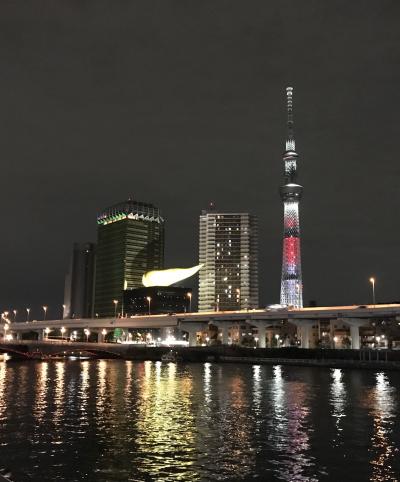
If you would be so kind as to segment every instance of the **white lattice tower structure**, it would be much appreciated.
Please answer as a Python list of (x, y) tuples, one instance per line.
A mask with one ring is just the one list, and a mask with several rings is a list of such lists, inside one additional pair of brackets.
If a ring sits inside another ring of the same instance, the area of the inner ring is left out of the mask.
[(293, 88), (289, 86), (286, 90), (287, 102), (287, 135), (285, 152), (283, 157), (284, 165), (284, 173), (285, 183), (280, 189), (281, 198), (284, 204), (284, 222), (283, 245), (282, 268), (280, 302), (283, 305), (299, 308), (303, 307), (303, 291), (301, 261), (300, 232), (299, 209), (299, 203), (302, 195), (303, 187), (297, 183), (297, 166), (298, 156), (295, 150), (295, 144), (293, 124)]

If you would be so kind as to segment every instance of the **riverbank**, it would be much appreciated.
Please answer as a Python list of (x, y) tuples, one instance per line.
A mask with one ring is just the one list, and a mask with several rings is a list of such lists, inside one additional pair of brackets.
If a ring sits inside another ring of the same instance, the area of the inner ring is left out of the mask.
[[(363, 349), (359, 350), (321, 349), (304, 349), (295, 347), (279, 348), (251, 348), (240, 346), (229, 346), (218, 345), (203, 347), (178, 347), (174, 348), (183, 362), (204, 362), (239, 363), (274, 364), (339, 368), (355, 368), (387, 370), (400, 370), (400, 350), (371, 350)], [(142, 361), (148, 360), (155, 361), (161, 360), (162, 355), (169, 351), (169, 347), (154, 347), (139, 345), (108, 343), (100, 343), (29, 341), (0, 344), (0, 352), (7, 352), (12, 360), (22, 359), (39, 360), (49, 360), (72, 356), (88, 356), (92, 358), (117, 358)]]

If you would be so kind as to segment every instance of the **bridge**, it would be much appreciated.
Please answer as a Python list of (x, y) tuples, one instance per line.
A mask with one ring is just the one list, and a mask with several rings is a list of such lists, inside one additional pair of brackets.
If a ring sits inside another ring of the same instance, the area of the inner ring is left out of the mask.
[[(108, 332), (117, 328), (124, 330), (150, 330), (157, 329), (162, 331), (175, 330), (187, 333), (189, 346), (195, 346), (200, 336), (206, 334), (211, 328), (218, 331), (218, 338), (223, 346), (232, 341), (232, 331), (236, 330), (240, 339), (242, 331), (247, 328), (255, 333), (258, 348), (272, 346), (274, 331), (278, 332), (286, 325), (293, 327), (302, 348), (310, 348), (315, 346), (316, 338), (320, 337), (321, 327), (330, 338), (333, 346), (335, 330), (347, 330), (353, 349), (360, 349), (360, 328), (371, 326), (371, 322), (389, 322), (397, 325), (400, 315), (400, 304), (381, 304), (377, 305), (317, 307), (297, 309), (283, 308), (275, 309), (271, 308), (253, 310), (183, 313), (163, 315), (152, 315), (117, 318), (70, 319), (23, 322), (12, 322), (7, 324), (7, 334), (19, 340), (28, 333), (35, 333), (39, 341), (48, 338), (49, 333), (58, 333), (63, 327), (65, 339), (75, 330), (87, 330), (91, 335), (96, 334), (99, 343), (104, 341), (104, 330)], [(3, 320), (3, 325), (0, 324), (0, 334), (5, 324)]]

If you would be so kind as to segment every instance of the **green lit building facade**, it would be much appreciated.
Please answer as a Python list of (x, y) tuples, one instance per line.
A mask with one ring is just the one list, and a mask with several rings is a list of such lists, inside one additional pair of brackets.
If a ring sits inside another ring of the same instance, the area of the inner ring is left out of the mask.
[(98, 229), (98, 238), (96, 262), (94, 315), (101, 317), (114, 315), (115, 311), (114, 299), (118, 301), (117, 309), (118, 313), (124, 313), (123, 300), (123, 290), (142, 287), (142, 277), (145, 272), (164, 268), (164, 220), (161, 215), (159, 209), (151, 204), (129, 200), (107, 208), (97, 217)]

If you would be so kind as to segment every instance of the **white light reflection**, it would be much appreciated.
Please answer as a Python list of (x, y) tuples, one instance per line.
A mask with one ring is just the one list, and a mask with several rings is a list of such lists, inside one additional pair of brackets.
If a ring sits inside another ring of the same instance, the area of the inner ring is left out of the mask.
[(204, 382), (203, 387), (204, 385), (204, 397), (205, 405), (207, 406), (210, 404), (211, 400), (211, 364), (207, 362), (207, 363), (204, 364), (204, 374), (203, 378)]
[(282, 371), (281, 366), (273, 366), (272, 398), (273, 400), (274, 422), (274, 426), (277, 432), (284, 429), (283, 425), (287, 422), (284, 411), (284, 395), (283, 384)]
[(97, 365), (97, 388), (96, 407), (98, 414), (97, 419), (101, 420), (105, 412), (106, 406), (106, 384), (107, 376), (106, 378), (107, 370), (107, 360), (101, 359)]
[(331, 386), (331, 402), (333, 407), (332, 414), (335, 422), (335, 426), (337, 431), (336, 436), (333, 440), (334, 446), (340, 446), (343, 442), (341, 435), (343, 428), (341, 422), (341, 418), (345, 417), (346, 395), (346, 391), (345, 386), (342, 379), (343, 378), (343, 374), (341, 369), (332, 369), (331, 372), (332, 379)]
[(65, 367), (65, 361), (57, 361), (56, 364), (56, 376), (54, 381), (55, 383), (54, 406), (53, 415), (53, 421), (57, 429), (62, 417), (64, 412), (64, 406), (65, 396), (64, 389)]
[(7, 405), (7, 403), (4, 395), (5, 393), (5, 389), (7, 384), (6, 382), (7, 376), (6, 363), (0, 363), (0, 423), (3, 424), (5, 417), (5, 412)]
[[(81, 380), (79, 392), (79, 413), (80, 411), (79, 419), (79, 423), (80, 427), (89, 425), (88, 414), (89, 386), (89, 361), (81, 361)], [(83, 428), (82, 431), (83, 434)]]
[(398, 452), (395, 443), (391, 438), (393, 436), (394, 420), (396, 416), (395, 388), (390, 385), (387, 375), (384, 373), (376, 373), (376, 384), (375, 388), (370, 394), (370, 401), (373, 407), (371, 411), (374, 418), (374, 432), (371, 439), (373, 452), (375, 456), (371, 461), (372, 469), (372, 475), (370, 480), (374, 482), (382, 482), (398, 480), (397, 475), (392, 467), (394, 458)]
[(309, 389), (307, 383), (300, 381), (285, 381), (282, 375), (282, 366), (275, 366), (273, 379), (271, 388), (273, 408), (269, 438), (271, 446), (279, 453), (279, 458), (276, 462), (276, 467), (280, 480), (302, 482), (313, 482), (318, 480), (306, 474), (315, 463), (313, 458), (310, 454), (310, 433), (313, 429), (311, 424), (310, 415)]
[(42, 422), (45, 416), (46, 411), (47, 407), (48, 377), (48, 372), (49, 366), (48, 362), (42, 362), (38, 371), (35, 393), (36, 393), (35, 403), (33, 409), (33, 414), (35, 418), (38, 425)]
[(253, 396), (254, 410), (256, 418), (257, 430), (258, 430), (262, 420), (261, 415), (261, 369), (260, 365), (253, 365)]

